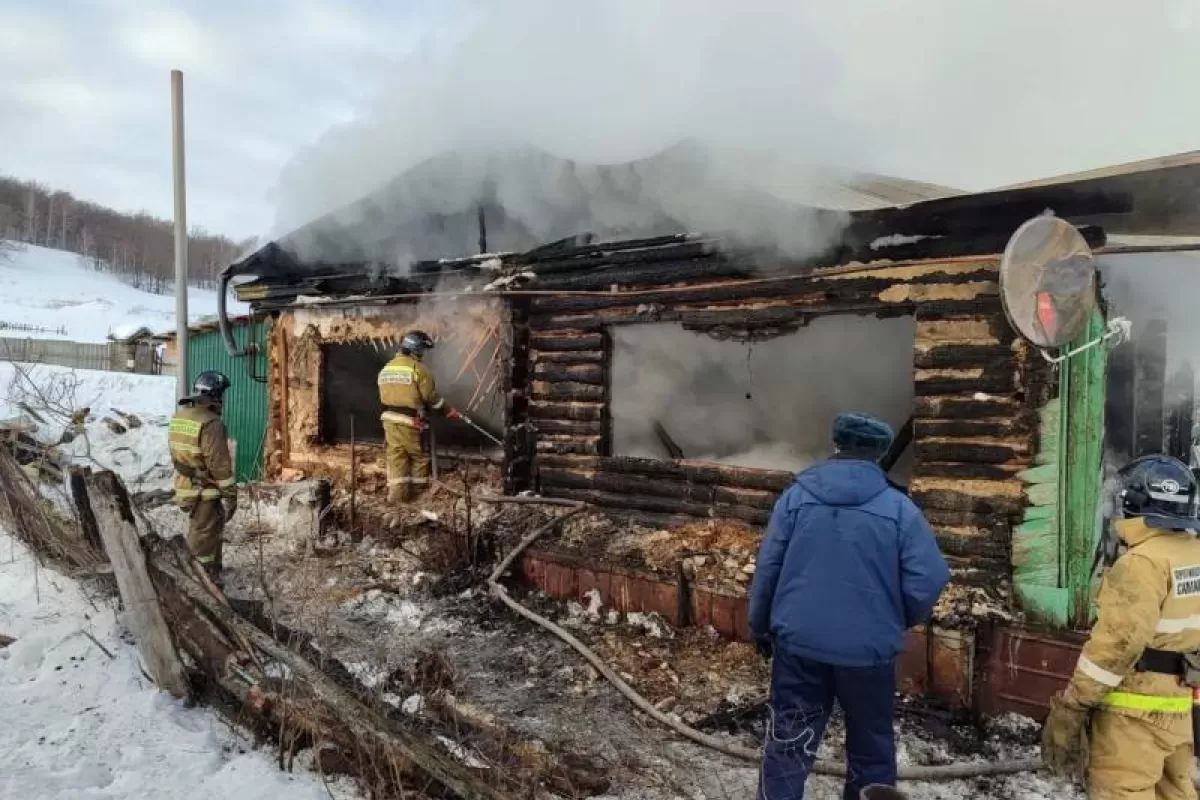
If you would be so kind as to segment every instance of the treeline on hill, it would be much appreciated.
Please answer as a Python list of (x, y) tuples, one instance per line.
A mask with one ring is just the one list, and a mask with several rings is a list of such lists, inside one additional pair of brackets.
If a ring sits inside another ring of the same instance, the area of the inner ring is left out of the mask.
[[(172, 222), (156, 218), (144, 212), (129, 214), (77, 199), (67, 192), (51, 190), (35, 182), (23, 181), (0, 175), (0, 239), (75, 252), (89, 261), (94, 269), (114, 273), (136, 288), (157, 293), (168, 293), (174, 286), (174, 235)], [(219, 271), (253, 243), (237, 243), (223, 236), (212, 235), (194, 226), (189, 235), (189, 283), (195, 286), (214, 288)]]

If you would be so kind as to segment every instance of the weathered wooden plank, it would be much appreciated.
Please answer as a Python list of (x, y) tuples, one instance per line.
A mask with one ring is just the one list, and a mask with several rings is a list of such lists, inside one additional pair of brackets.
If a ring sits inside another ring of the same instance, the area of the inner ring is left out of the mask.
[(983, 479), (1003, 481), (1015, 477), (1021, 468), (1021, 464), (960, 463), (946, 463), (921, 461), (917, 467), (918, 474), (922, 477), (951, 478), (960, 479)]
[(541, 350), (530, 351), (530, 362), (536, 364), (570, 364), (603, 363), (605, 359), (605, 352), (600, 350), (561, 351)]
[(605, 399), (605, 386), (568, 381), (554, 381), (534, 380), (531, 385), (531, 395), (533, 399), (592, 401), (601, 401)]
[(642, 476), (646, 478), (675, 480), (763, 490), (777, 493), (787, 488), (794, 480), (793, 474), (788, 472), (732, 466), (713, 462), (682, 460), (673, 462), (624, 456), (613, 456), (586, 459), (559, 457), (542, 459), (542, 464), (564, 467)]
[(536, 381), (547, 381), (578, 382), (602, 386), (607, 378), (602, 364), (592, 364), (570, 365), (543, 362), (535, 364), (533, 372)]
[(552, 351), (591, 351), (604, 348), (604, 335), (597, 332), (583, 333), (573, 330), (544, 330), (530, 334), (529, 345), (531, 349), (545, 352)]
[(537, 453), (599, 455), (603, 436), (542, 435), (537, 438), (535, 449)]
[(535, 421), (534, 426), (540, 434), (559, 434), (583, 436), (602, 436), (605, 429), (604, 423), (598, 420), (592, 421), (581, 421), (557, 419), (540, 419)]
[(919, 397), (953, 395), (959, 394), (969, 396), (973, 393), (984, 393), (990, 395), (1008, 395), (1014, 393), (1017, 388), (1015, 375), (1010, 372), (971, 377), (955, 378), (922, 377), (914, 381), (914, 392)]
[(104, 546), (98, 528), (98, 524), (90, 505), (86, 483), (86, 476), (90, 474), (90, 468), (72, 467), (69, 473), (69, 484), (73, 503), (78, 517), (83, 538), (96, 552), (103, 552)]
[(1001, 439), (1010, 438), (1016, 435), (1029, 436), (1038, 422), (1036, 415), (1023, 410), (1014, 416), (1006, 416), (989, 419), (934, 419), (924, 418), (915, 420), (915, 429), (918, 439), (953, 438), (990, 438)]
[(977, 366), (994, 367), (1005, 366), (1012, 371), (1015, 366), (1014, 352), (1011, 346), (996, 344), (939, 344), (931, 346), (917, 346), (914, 355), (914, 366), (919, 369), (932, 369)]
[(915, 333), (917, 350), (941, 346), (951, 343), (984, 346), (1011, 346), (1016, 336), (1002, 314), (958, 316), (934, 313), (926, 307), (918, 309)]
[[(830, 273), (817, 271), (792, 277), (758, 274), (768, 280), (712, 280), (694, 288), (681, 287), (662, 292), (631, 291), (610, 293), (602, 296), (537, 298), (532, 306), (538, 314), (588, 311), (634, 305), (678, 306), (684, 304), (722, 303), (749, 304), (783, 298), (809, 304), (877, 297), (879, 293), (898, 285), (948, 285), (995, 281), (997, 272), (978, 262), (944, 262), (939, 264), (927, 264), (871, 267), (853, 272)], [(602, 288), (609, 288), (612, 279), (602, 282)]]
[(916, 398), (915, 403), (916, 415), (918, 419), (929, 418), (940, 418), (946, 420), (979, 419), (1010, 417), (1021, 411), (1021, 406), (1016, 400), (1005, 397), (986, 396), (980, 399), (968, 394), (968, 397), (954, 396), (925, 396)]
[(910, 497), (922, 507), (985, 514), (1016, 514), (1023, 510), (1025, 503), (1023, 484), (1019, 481), (958, 480), (938, 478), (917, 477), (910, 486)]
[(127, 492), (114, 473), (105, 471), (84, 478), (92, 513), (115, 575), (122, 600), (139, 652), (153, 681), (177, 699), (190, 695), (187, 678), (146, 566), (133, 511)]
[(668, 514), (682, 514), (693, 517), (738, 519), (755, 524), (766, 524), (770, 515), (770, 511), (749, 507), (698, 503), (669, 498), (558, 487), (549, 487), (543, 492), (548, 496), (579, 500), (600, 506), (621, 509), (629, 509)]
[(529, 402), (528, 411), (529, 416), (534, 419), (559, 419), (581, 421), (601, 421), (604, 417), (605, 407), (603, 403), (597, 402), (556, 402), (533, 400)]
[(671, 498), (710, 505), (716, 500), (716, 486), (697, 484), (665, 479), (648, 480), (635, 475), (553, 467), (540, 467), (539, 474), (543, 487), (549, 489), (558, 488), (596, 490), (606, 492), (640, 494)]
[(916, 457), (921, 462), (975, 463), (986, 464), (1002, 464), (1028, 461), (1030, 457), (1029, 447), (1024, 444), (1001, 442), (990, 444), (981, 442), (943, 439), (934, 440), (920, 439), (915, 444)]
[(1009, 546), (1006, 540), (994, 540), (985, 536), (964, 534), (951, 529), (934, 527), (934, 533), (940, 549), (946, 554), (972, 560), (973, 565), (978, 566), (978, 559), (988, 560), (999, 563), (1007, 563), (1009, 555)]

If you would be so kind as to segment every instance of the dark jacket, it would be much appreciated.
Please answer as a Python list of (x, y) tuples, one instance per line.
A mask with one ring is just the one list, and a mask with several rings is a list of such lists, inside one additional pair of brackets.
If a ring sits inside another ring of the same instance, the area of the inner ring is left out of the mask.
[(904, 495), (889, 486), (881, 468), (867, 461), (837, 459), (820, 462), (801, 473), (777, 501), (758, 555), (755, 577), (750, 592), (750, 626), (755, 638), (773, 635), (776, 646), (798, 656), (840, 666), (871, 666), (892, 661), (902, 648), (905, 629), (926, 621), (950, 574), (929, 526), (916, 506)]

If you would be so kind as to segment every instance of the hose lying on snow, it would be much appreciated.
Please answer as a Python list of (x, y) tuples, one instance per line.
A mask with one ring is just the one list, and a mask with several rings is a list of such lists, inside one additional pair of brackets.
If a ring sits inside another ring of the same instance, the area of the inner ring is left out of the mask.
[[(514, 612), (553, 634), (571, 646), (605, 677), (615, 688), (643, 713), (691, 741), (734, 757), (755, 762), (761, 761), (761, 750), (747, 748), (712, 737), (662, 713), (631, 687), (592, 650), (566, 630), (513, 600), (499, 581), (519, 555), (536, 540), (585, 508), (586, 503), (557, 500), (548, 503), (569, 508), (567, 512), (555, 517), (526, 536), (498, 565), (486, 580), (492, 594)], [(1035, 771), (1041, 767), (1041, 762), (1034, 759), (993, 762), (968, 762), (936, 766), (918, 766), (900, 767), (898, 776), (901, 780), (920, 781), (950, 780)], [(847, 769), (843, 763), (817, 760), (811, 770), (818, 774), (844, 777)], [(529, 497), (487, 497), (486, 502), (537, 503), (540, 499)]]

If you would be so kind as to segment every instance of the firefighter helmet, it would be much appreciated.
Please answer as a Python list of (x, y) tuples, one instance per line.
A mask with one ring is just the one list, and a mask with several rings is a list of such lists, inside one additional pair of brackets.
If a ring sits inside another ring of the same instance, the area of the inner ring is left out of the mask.
[(1193, 503), (1196, 493), (1196, 481), (1190, 469), (1178, 459), (1162, 454), (1142, 456), (1120, 469), (1122, 508), (1127, 516), (1143, 516), (1156, 521), (1155, 527), (1195, 529), (1199, 523), (1195, 518)]
[(231, 386), (230, 380), (222, 373), (218, 371), (206, 371), (199, 374), (194, 382), (193, 389), (196, 396), (205, 397), (219, 403), (223, 401), (223, 395)]
[(432, 349), (435, 345), (433, 339), (425, 332), (418, 330), (414, 330), (405, 334), (400, 344), (400, 352), (404, 354), (420, 359), (426, 351)]

